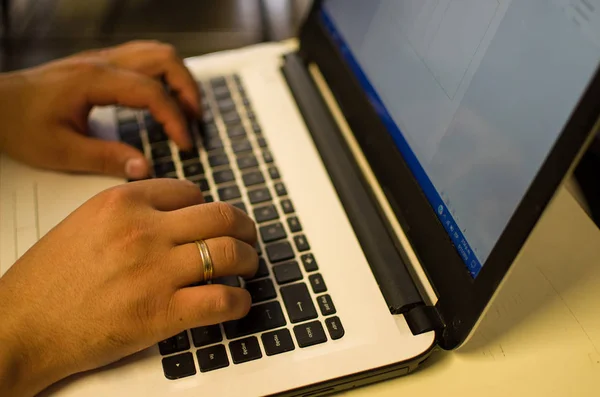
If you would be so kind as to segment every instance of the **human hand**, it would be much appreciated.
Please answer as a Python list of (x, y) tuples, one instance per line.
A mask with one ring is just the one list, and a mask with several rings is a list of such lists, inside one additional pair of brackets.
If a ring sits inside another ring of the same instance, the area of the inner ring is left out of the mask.
[[(123, 143), (102, 141), (88, 137), (88, 118), (92, 107), (117, 104), (135, 108), (148, 108), (159, 123), (163, 124), (166, 132), (175, 143), (183, 149), (191, 148), (191, 142), (182, 110), (192, 117), (200, 115), (199, 91), (190, 73), (176, 53), (172, 46), (154, 42), (134, 42), (108, 49), (88, 51), (38, 67), (0, 76), (0, 115), (2, 122), (0, 133), (0, 151), (16, 159), (37, 167), (65, 171), (97, 173), (140, 180), (148, 175), (149, 167), (143, 154), (136, 149)], [(167, 93), (160, 81), (161, 77), (165, 79), (176, 98)]]
[(143, 349), (187, 329), (237, 319), (247, 315), (252, 300), (247, 290), (221, 285), (189, 286), (202, 281), (203, 270), (196, 240), (205, 239), (214, 264), (214, 277), (230, 275), (251, 276), (257, 271), (258, 257), (254, 246), (257, 237), (255, 223), (241, 211), (225, 203), (202, 204), (202, 193), (191, 182), (167, 179), (158, 179), (125, 184), (102, 192), (88, 201), (47, 234), (13, 265), (0, 280), (0, 347), (0, 395), (33, 395), (57, 381), (73, 374), (106, 365)]

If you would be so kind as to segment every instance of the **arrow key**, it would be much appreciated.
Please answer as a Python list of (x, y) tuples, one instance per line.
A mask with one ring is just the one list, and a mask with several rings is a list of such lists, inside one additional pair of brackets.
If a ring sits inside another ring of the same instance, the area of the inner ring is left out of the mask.
[(194, 375), (196, 374), (196, 370), (192, 353), (188, 352), (179, 355), (167, 357), (162, 359), (163, 370), (166, 377), (168, 379), (174, 380)]

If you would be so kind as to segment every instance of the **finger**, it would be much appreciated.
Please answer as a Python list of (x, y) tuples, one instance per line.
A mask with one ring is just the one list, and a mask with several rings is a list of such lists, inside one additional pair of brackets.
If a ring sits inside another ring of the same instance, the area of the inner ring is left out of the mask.
[(111, 64), (153, 77), (164, 77), (170, 88), (177, 93), (179, 99), (184, 108), (192, 115), (200, 116), (200, 93), (192, 75), (172, 45), (151, 41), (137, 41), (128, 43), (110, 50), (101, 52), (100, 56), (106, 57)]
[(143, 154), (132, 146), (119, 142), (98, 140), (75, 133), (71, 130), (63, 130), (54, 137), (61, 142), (57, 145), (65, 149), (60, 154), (60, 168), (71, 171), (100, 174), (132, 179), (141, 179), (148, 176), (149, 168), (146, 160)]
[(164, 126), (166, 132), (181, 149), (191, 149), (192, 143), (187, 128), (187, 124), (178, 106), (159, 82), (149, 77), (133, 72), (104, 65), (91, 64), (91, 73), (87, 82), (86, 99), (89, 106), (118, 104), (124, 106), (136, 108), (148, 108), (156, 120)]
[[(213, 265), (213, 278), (228, 276), (240, 276), (246, 278), (250, 278), (254, 276), (258, 268), (258, 256), (256, 251), (253, 246), (236, 239), (229, 237), (221, 237), (205, 240)], [(167, 273), (176, 275), (175, 280), (176, 286), (181, 287), (194, 284), (199, 282), (208, 281), (203, 279), (203, 264), (197, 243), (189, 243), (175, 247), (172, 251), (172, 259), (168, 262), (175, 265), (168, 265)], [(176, 266), (176, 269), (172, 269), (171, 266)]]
[(204, 286), (183, 288), (176, 291), (172, 297), (170, 317), (166, 320), (171, 324), (176, 324), (186, 329), (216, 324), (228, 321), (239, 319), (247, 315), (251, 306), (251, 298), (249, 293), (245, 289), (219, 285), (206, 285)]
[(186, 180), (180, 180), (168, 178), (162, 179), (155, 179), (133, 182), (125, 185), (130, 191), (133, 196), (140, 197), (142, 201), (159, 211), (172, 211), (191, 206), (195, 206), (203, 203), (204, 199), (202, 193), (196, 184)]
[(180, 245), (202, 239), (206, 240), (212, 238), (226, 236), (232, 237), (245, 242), (251, 245), (255, 245), (257, 238), (255, 222), (244, 213), (244, 212), (233, 206), (222, 202), (214, 202), (192, 207), (184, 208), (169, 214), (168, 218), (165, 222), (165, 226), (171, 231), (171, 236), (175, 245)]

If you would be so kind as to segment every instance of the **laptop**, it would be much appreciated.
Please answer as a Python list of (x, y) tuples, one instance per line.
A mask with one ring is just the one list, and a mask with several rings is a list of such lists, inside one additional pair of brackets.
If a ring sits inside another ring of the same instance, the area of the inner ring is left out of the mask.
[[(45, 393), (63, 396), (211, 396), (320, 396), (403, 375), (416, 371), (435, 349), (454, 350), (465, 344), (527, 241), (528, 235), (596, 132), (600, 122), (600, 3), (596, 0), (474, 0), (470, 1), (350, 0), (317, 0), (300, 31), (299, 44), (276, 43), (186, 60), (202, 91), (204, 119), (190, 127), (197, 147), (194, 153), (181, 153), (147, 111), (109, 107), (94, 110), (90, 123), (95, 134), (110, 139), (120, 139), (144, 151), (153, 166), (154, 177), (185, 178), (196, 182), (208, 201), (226, 201), (248, 212), (259, 228), (260, 269), (253, 280), (221, 279), (214, 281), (248, 288), (254, 301), (249, 315), (241, 320), (188, 330), (106, 368), (70, 378)], [(88, 198), (106, 188), (126, 181), (107, 177), (66, 175), (31, 169), (2, 156), (1, 171), (1, 268), (3, 272), (47, 231)]]

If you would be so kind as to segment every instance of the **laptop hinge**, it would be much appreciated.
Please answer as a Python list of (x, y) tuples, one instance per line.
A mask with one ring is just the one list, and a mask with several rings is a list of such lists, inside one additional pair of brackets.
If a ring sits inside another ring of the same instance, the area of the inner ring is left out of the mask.
[(284, 57), (283, 73), (320, 155), (361, 246), (381, 291), (392, 314), (405, 313), (416, 306), (425, 304), (413, 279), (377, 206), (377, 201), (372, 194), (349, 150), (333, 117), (315, 85), (305, 64), (297, 54), (289, 54)]
[(417, 305), (404, 314), (404, 317), (413, 335), (416, 335), (432, 331), (441, 331), (445, 326), (443, 321), (436, 307), (435, 306)]

